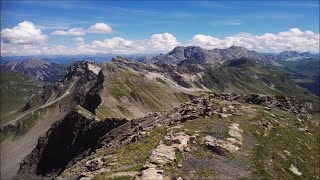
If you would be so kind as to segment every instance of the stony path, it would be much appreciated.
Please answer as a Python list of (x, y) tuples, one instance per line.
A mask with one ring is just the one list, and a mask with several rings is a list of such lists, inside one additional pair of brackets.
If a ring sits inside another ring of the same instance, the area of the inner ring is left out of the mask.
[(240, 149), (240, 147), (238, 146), (242, 145), (243, 139), (243, 135), (242, 137), (243, 130), (239, 128), (239, 124), (235, 123), (233, 123), (229, 126), (228, 135), (231, 136), (225, 139), (216, 139), (216, 138), (209, 135), (207, 135), (204, 139), (206, 145), (211, 146), (212, 150), (221, 155), (225, 154), (226, 152), (227, 151), (233, 153), (234, 153)]
[[(190, 136), (185, 134), (184, 132), (179, 132), (177, 133), (169, 133), (169, 134), (165, 136), (164, 140), (160, 142), (156, 149), (152, 150), (149, 160), (144, 166), (146, 169), (142, 170), (141, 175), (142, 176), (137, 176), (136, 180), (137, 179), (144, 180), (148, 180), (153, 179), (160, 180), (164, 179), (162, 167), (168, 163), (176, 160), (175, 150), (183, 151), (187, 149), (188, 143)], [(169, 142), (170, 145), (166, 145), (163, 141)]]

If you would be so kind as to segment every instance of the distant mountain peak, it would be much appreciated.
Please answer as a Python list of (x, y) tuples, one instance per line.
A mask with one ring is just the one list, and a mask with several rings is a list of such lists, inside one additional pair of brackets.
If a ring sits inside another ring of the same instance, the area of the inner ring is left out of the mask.
[(173, 47), (175, 48), (171, 51), (175, 51), (180, 50), (185, 48), (187, 47), (181, 46), (175, 46), (177, 47)]
[(253, 51), (250, 51), (244, 47), (238, 46), (233, 45), (226, 49), (219, 49), (207, 50), (197, 46), (189, 46), (185, 47), (181, 46), (178, 46), (168, 53), (159, 55), (147, 60), (146, 62), (156, 63), (175, 64), (216, 64), (221, 62), (243, 58), (246, 58), (254, 60), (259, 63), (264, 64), (275, 64), (271, 58), (264, 54)]
[(233, 45), (228, 48), (231, 50), (236, 50), (245, 51), (249, 51), (249, 50), (241, 46), (239, 46)]
[(42, 59), (34, 58), (27, 58), (22, 61), (10, 61), (6, 63), (1, 65), (1, 72), (15, 71), (20, 73), (38, 80), (44, 81), (51, 82), (57, 81), (62, 78), (63, 74), (62, 68), (60, 65), (46, 61)]
[(33, 68), (40, 67), (42, 66), (52, 64), (49, 62), (45, 61), (41, 59), (39, 59), (29, 58), (24, 60), (20, 63), (22, 64), (27, 68)]
[(111, 62), (124, 61), (129, 61), (129, 60), (125, 58), (120, 56), (115, 56), (117, 57), (113, 57), (111, 61)]
[(295, 55), (298, 55), (300, 53), (296, 51), (284, 51), (279, 54)]
[(278, 54), (272, 55), (270, 55), (268, 56), (276, 60), (283, 61), (293, 61), (305, 59), (312, 58), (316, 57), (309, 52), (304, 52), (300, 53), (296, 51), (284, 51)]

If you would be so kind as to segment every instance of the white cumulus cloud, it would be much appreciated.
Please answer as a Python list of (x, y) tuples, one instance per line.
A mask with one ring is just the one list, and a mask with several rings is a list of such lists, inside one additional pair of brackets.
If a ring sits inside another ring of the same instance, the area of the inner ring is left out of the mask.
[(86, 33), (87, 32), (83, 29), (81, 28), (74, 28), (70, 29), (66, 31), (60, 30), (54, 31), (50, 34), (55, 35), (61, 35), (74, 36), (85, 35)]
[(166, 52), (172, 50), (176, 46), (180, 44), (173, 35), (169, 33), (164, 33), (162, 34), (153, 34), (150, 38), (142, 40), (129, 40), (119, 37), (115, 37), (108, 39), (100, 40), (102, 41), (97, 40), (86, 44), (82, 37), (73, 38), (73, 41), (75, 41), (77, 46), (75, 47), (70, 47), (61, 45), (57, 46), (49, 46), (51, 45), (43, 46), (20, 46), (20, 47), (1, 44), (4, 54), (8, 55), (12, 54), (21, 55), (44, 54), (55, 55), (59, 54), (66, 55), (89, 54), (105, 53), (128, 54), (143, 53)]
[(47, 39), (46, 35), (43, 35), (41, 30), (35, 26), (32, 22), (26, 21), (19, 23), (18, 25), (12, 28), (13, 29), (8, 28), (1, 30), (1, 38), (3, 42), (3, 43), (20, 44), (28, 44), (39, 43), (43, 42)]
[(173, 35), (169, 33), (164, 33), (162, 34), (156, 34), (152, 35), (149, 39), (139, 40), (127, 40), (119, 37), (115, 37), (110, 39), (106, 39), (102, 41), (94, 41), (90, 44), (87, 47), (87, 48), (99, 50), (100, 51), (116, 53), (138, 53), (159, 52), (166, 52), (172, 50), (175, 46), (179, 45), (179, 43)]
[(78, 38), (73, 38), (74, 41), (79, 45), (83, 45), (84, 43), (84, 39), (81, 37), (76, 37)]
[(107, 34), (112, 32), (112, 28), (108, 25), (104, 23), (96, 23), (96, 24), (89, 27), (87, 31), (88, 31), (88, 33), (104, 34)]
[[(42, 54), (55, 55), (59, 54), (63, 55), (67, 55), (107, 53), (124, 54), (146, 53), (167, 52), (179, 45), (190, 45), (199, 46), (206, 49), (223, 48), (227, 48), (233, 45), (241, 46), (253, 51), (264, 52), (279, 52), (287, 50), (293, 50), (302, 52), (306, 51), (315, 52), (319, 52), (319, 34), (311, 31), (303, 31), (297, 28), (293, 28), (287, 31), (276, 33), (278, 34), (268, 33), (260, 35), (255, 35), (248, 33), (241, 33), (223, 38), (218, 38), (213, 36), (201, 34), (194, 35), (190, 43), (186, 44), (179, 43), (175, 36), (169, 33), (155, 34), (151, 35), (149, 38), (136, 40), (126, 39), (120, 37), (116, 37), (100, 40), (94, 40), (90, 42), (86, 42), (83, 37), (76, 37), (72, 39), (75, 43), (74, 46), (42, 44), (38, 43), (44, 41), (48, 38), (40, 32), (42, 31), (36, 27), (32, 22), (23, 22), (11, 29), (3, 29), (1, 32), (2, 39), (1, 48), (1, 55), (31, 55)], [(74, 28), (67, 31), (55, 32), (56, 34), (65, 35), (76, 35), (80, 36), (88, 32), (87, 30), (79, 28)]]
[(86, 33), (99, 34), (107, 34), (112, 33), (112, 28), (108, 25), (104, 23), (96, 23), (96, 24), (91, 26), (87, 29), (79, 28), (72, 28), (68, 30), (57, 30), (52, 32), (51, 34), (54, 35), (74, 36), (78, 36), (88, 34)]
[(208, 35), (198, 34), (194, 36), (190, 45), (200, 46), (200, 47), (208, 49), (221, 48), (226, 48), (235, 45), (244, 47), (248, 49), (257, 51), (262, 52), (279, 52), (287, 50), (293, 50), (303, 52), (307, 51), (314, 52), (319, 52), (319, 32), (318, 34), (311, 31), (302, 31), (297, 28), (293, 28), (288, 31), (280, 32), (278, 34), (266, 33), (262, 35), (255, 35), (248, 33), (240, 33), (236, 35), (227, 37), (221, 39)]
[(177, 40), (172, 34), (168, 33), (164, 33), (162, 34), (155, 34), (151, 36), (150, 41), (149, 39), (146, 43), (147, 48), (154, 51), (155, 50), (160, 51), (160, 52), (172, 50), (173, 48), (179, 44)]

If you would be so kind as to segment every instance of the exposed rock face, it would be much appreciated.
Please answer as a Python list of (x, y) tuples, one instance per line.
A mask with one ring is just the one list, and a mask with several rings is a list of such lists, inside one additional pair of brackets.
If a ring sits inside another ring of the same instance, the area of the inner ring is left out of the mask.
[[(88, 101), (92, 103), (93, 107), (95, 107), (98, 105), (93, 105), (98, 102), (93, 102), (90, 98), (90, 94), (87, 93), (92, 89), (92, 88), (97, 87), (103, 82), (103, 74), (97, 74), (90, 69), (89, 66), (96, 66), (97, 63), (92, 62), (88, 61), (83, 61), (85, 62), (79, 62), (74, 65), (70, 67), (66, 70), (67, 74), (66, 75), (63, 79), (60, 86), (64, 87), (67, 86), (71, 86), (69, 85), (74, 84), (72, 91), (72, 101), (76, 101), (77, 103), (75, 104), (81, 104), (81, 105), (85, 103), (85, 101)], [(96, 99), (95, 96), (94, 99)], [(99, 101), (99, 99), (96, 100)]]
[(91, 61), (80, 61), (71, 66), (66, 70), (66, 74), (63, 80), (64, 83), (67, 80), (69, 80), (75, 77), (83, 78), (87, 80), (90, 80), (99, 75), (99, 71), (97, 71), (102, 69), (96, 64), (99, 64)]
[(95, 121), (95, 119), (89, 119), (85, 116), (76, 112), (70, 112), (62, 121), (55, 123), (52, 127), (46, 134), (46, 136), (40, 138), (37, 146), (25, 159), (21, 164), (21, 167), (18, 173), (25, 175), (21, 177), (17, 177), (17, 179), (25, 179), (27, 178), (32, 179), (36, 177), (33, 175), (47, 176), (51, 174), (58, 174), (69, 164), (72, 159), (85, 152), (89, 153), (92, 150), (97, 149), (99, 138), (112, 129), (124, 124), (127, 121), (116, 119), (109, 119), (103, 122), (101, 121)]
[(1, 72), (14, 71), (16, 71), (23, 74), (31, 77), (38, 80), (49, 82), (55, 82), (63, 78), (64, 73), (61, 66), (58, 64), (53, 63), (40, 59), (27, 59), (20, 62), (16, 61), (11, 61), (4, 64), (1, 64)]
[(165, 55), (158, 55), (146, 61), (149, 62), (157, 63), (190, 64), (216, 64), (224, 61), (237, 59), (244, 58), (252, 59), (261, 64), (275, 64), (272, 59), (267, 56), (263, 54), (258, 53), (254, 51), (250, 51), (242, 47), (238, 46), (232, 46), (226, 49), (220, 49), (206, 50), (199, 47), (191, 46), (186, 47), (178, 46), (173, 49), (172, 51)]

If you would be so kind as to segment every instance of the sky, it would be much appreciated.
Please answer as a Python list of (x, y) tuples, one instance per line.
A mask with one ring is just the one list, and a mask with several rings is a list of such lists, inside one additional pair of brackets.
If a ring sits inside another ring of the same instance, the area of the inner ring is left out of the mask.
[(243, 46), (248, 49), (263, 52), (278, 52), (289, 50), (319, 52), (319, 1), (255, 1), (251, 0), (243, 1), (170, 1), (166, 0), (158, 1), (57, 1), (12, 1), (1, 0), (1, 55), (37, 55), (42, 54), (55, 55), (60, 54), (64, 55), (81, 54), (105, 54), (109, 53), (126, 54), (168, 52), (176, 46), (199, 46), (206, 49), (227, 48), (233, 45)]

